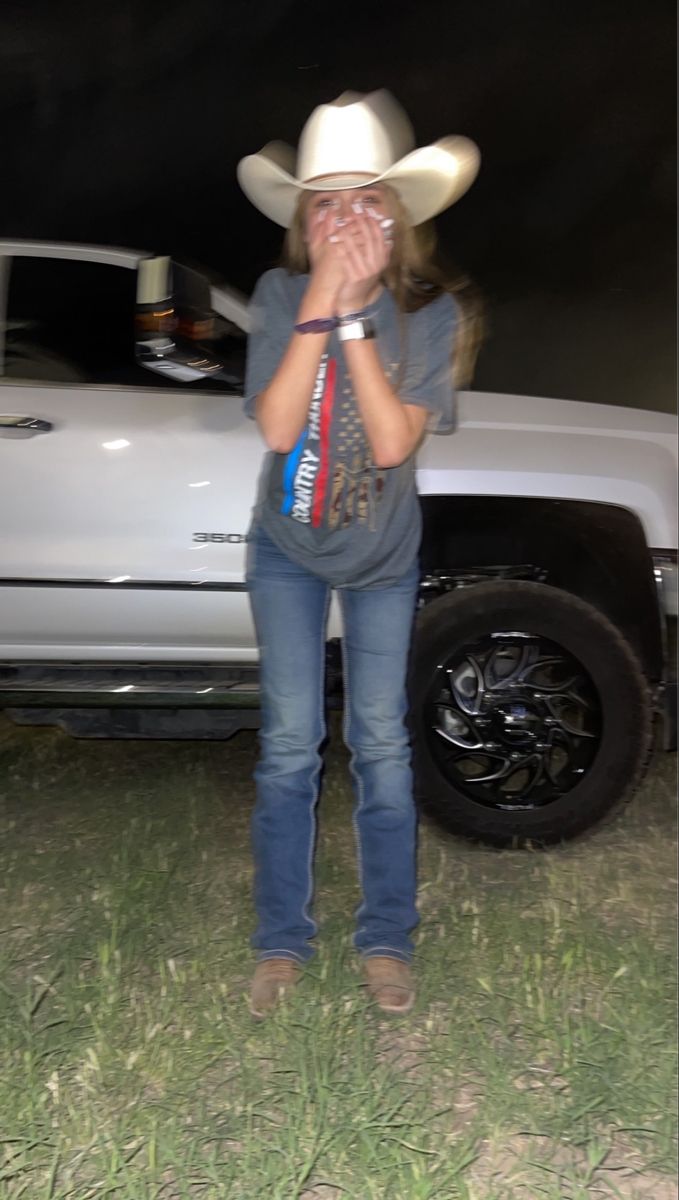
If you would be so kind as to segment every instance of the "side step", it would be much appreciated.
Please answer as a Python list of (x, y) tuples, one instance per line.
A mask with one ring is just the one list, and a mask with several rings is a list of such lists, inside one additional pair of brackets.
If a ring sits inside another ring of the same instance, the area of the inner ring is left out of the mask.
[(259, 678), (257, 666), (229, 667), (218, 665), (191, 667), (148, 664), (0, 664), (0, 707), (16, 725), (57, 726), (76, 738), (148, 739), (193, 740), (226, 739), (242, 729), (259, 727)]
[[(257, 729), (260, 724), (259, 665), (204, 665), (124, 663), (36, 663), (0, 662), (0, 709), (17, 725), (57, 726), (73, 736), (83, 738), (199, 740), (227, 738), (242, 729)], [(329, 708), (342, 707), (342, 688), (339, 644), (331, 640), (326, 649), (326, 701)]]
[(144, 664), (8, 663), (0, 664), (0, 707), (94, 708), (98, 707), (151, 708), (259, 708), (259, 673), (257, 667), (248, 665), (233, 667), (219, 665), (193, 666)]
[(243, 729), (257, 729), (260, 723), (259, 709), (216, 708), (212, 709), (190, 708), (158, 708), (152, 709), (107, 707), (70, 708), (10, 707), (5, 710), (5, 715), (17, 725), (56, 726), (72, 737), (92, 739), (177, 740), (226, 740)]

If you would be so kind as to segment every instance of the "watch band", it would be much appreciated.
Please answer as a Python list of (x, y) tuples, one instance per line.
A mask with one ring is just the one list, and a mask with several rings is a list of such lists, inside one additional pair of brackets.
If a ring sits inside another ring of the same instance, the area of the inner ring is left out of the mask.
[(340, 341), (372, 339), (376, 336), (373, 322), (367, 318), (362, 318), (349, 323), (340, 325), (337, 330), (337, 336)]

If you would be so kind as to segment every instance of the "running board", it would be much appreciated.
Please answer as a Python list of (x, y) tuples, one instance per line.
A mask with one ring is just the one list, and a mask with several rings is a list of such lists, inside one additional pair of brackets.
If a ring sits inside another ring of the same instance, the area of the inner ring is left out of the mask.
[(54, 664), (6, 663), (0, 666), (0, 708), (106, 708), (257, 709), (259, 705), (259, 672), (257, 666), (221, 666), (189, 667), (148, 664)]

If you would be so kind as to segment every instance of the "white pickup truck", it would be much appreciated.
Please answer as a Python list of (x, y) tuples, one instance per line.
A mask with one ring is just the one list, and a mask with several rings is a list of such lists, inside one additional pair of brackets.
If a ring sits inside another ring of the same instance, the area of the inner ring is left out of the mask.
[[(244, 581), (244, 544), (263, 447), (256, 425), (242, 415), (242, 372), (248, 317), (246, 298), (172, 264), (169, 276), (192, 278), (212, 311), (170, 335), (140, 282), (153, 276), (153, 256), (106, 247), (0, 241), (0, 707), (18, 724), (57, 724), (78, 737), (222, 738), (258, 724), (257, 652)], [(655, 713), (662, 715), (665, 748), (675, 748), (676, 687), (669, 648), (677, 610), (676, 419), (666, 413), (513, 395), (462, 393), (456, 433), (427, 439), (417, 459), (424, 522), (421, 596), (412, 656), (411, 705), (418, 791), (425, 807), (450, 831), (502, 845), (547, 843), (575, 835), (600, 819), (634, 788), (649, 757)], [(327, 703), (341, 705), (340, 614), (332, 609), (328, 634)]]

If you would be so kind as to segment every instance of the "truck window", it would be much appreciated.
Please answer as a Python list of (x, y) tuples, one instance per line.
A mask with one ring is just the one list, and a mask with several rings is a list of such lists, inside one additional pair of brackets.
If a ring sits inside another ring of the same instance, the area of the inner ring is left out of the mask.
[[(127, 268), (98, 263), (17, 256), (12, 260), (8, 295), (4, 379), (89, 385), (113, 385), (166, 390), (183, 390), (233, 393), (216, 378), (178, 384), (144, 368), (135, 361), (133, 324), (136, 298), (136, 272)], [(244, 359), (245, 339), (241, 332), (217, 315), (219, 351), (232, 364)]]

